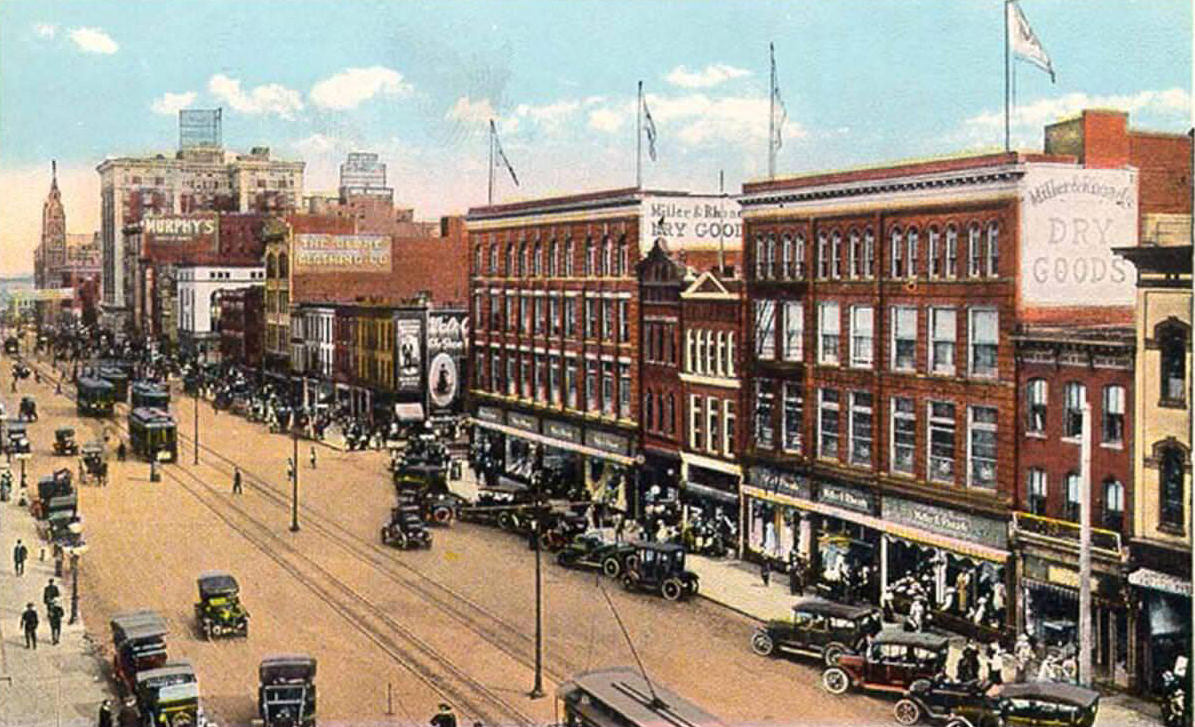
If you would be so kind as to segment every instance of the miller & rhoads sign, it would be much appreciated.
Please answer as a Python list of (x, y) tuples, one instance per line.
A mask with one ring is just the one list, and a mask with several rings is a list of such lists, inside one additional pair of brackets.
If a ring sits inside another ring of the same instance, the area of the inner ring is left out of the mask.
[(721, 244), (727, 249), (740, 249), (742, 230), (741, 209), (737, 200), (723, 196), (701, 196), (655, 197), (647, 196), (642, 206), (640, 226), (640, 245), (643, 252), (649, 251), (656, 239), (663, 238), (669, 250), (717, 250)]
[(1120, 169), (1076, 169), (1069, 165), (1030, 164), (1021, 182), (1021, 243), (1020, 298), (1022, 307), (1101, 306), (1132, 306), (1135, 301), (1135, 268), (1131, 263), (1115, 254), (1112, 248), (1134, 246), (1138, 244), (1138, 181), (1136, 171)]

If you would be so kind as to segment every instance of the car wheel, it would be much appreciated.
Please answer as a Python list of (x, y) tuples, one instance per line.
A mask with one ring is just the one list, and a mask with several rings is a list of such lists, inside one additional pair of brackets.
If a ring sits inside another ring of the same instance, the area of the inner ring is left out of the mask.
[(397, 539), (397, 543), (400, 549), (406, 549), (408, 546), (408, 539), (405, 533), (400, 533)]
[(513, 518), (511, 514), (506, 512), (498, 514), (497, 522), (500, 528), (507, 530), (512, 529)]
[(972, 727), (970, 723), (966, 720), (962, 718), (954, 718), (949, 721), (945, 723), (944, 727)]
[(767, 657), (772, 655), (775, 650), (775, 643), (768, 633), (764, 631), (758, 631), (753, 636), (751, 642), (751, 647), (754, 653), (761, 656)]
[(380, 540), (383, 545), (388, 545), (389, 541), (387, 533), (387, 528), (383, 527), (380, 532)]
[(443, 507), (438, 507), (433, 512), (433, 518), (435, 522), (442, 524), (447, 524), (451, 522), (452, 518), (452, 512), (451, 508)]
[(914, 725), (921, 719), (921, 710), (917, 703), (909, 699), (902, 699), (894, 705), (894, 717), (897, 723), (907, 726)]
[(684, 594), (685, 589), (682, 583), (676, 579), (668, 579), (661, 585), (661, 594), (666, 600), (673, 601), (679, 600)]
[(636, 579), (632, 575), (628, 573), (621, 579), (622, 584), (625, 590), (629, 592), (636, 590)]
[(850, 679), (844, 670), (838, 667), (832, 667), (825, 670), (823, 674), (822, 681), (823, 686), (829, 693), (837, 695), (845, 693), (850, 685)]
[(823, 650), (823, 659), (826, 666), (831, 667), (836, 666), (840, 658), (844, 652), (844, 648), (840, 645), (836, 644), (830, 644)]
[(686, 584), (689, 597), (690, 596), (696, 596), (699, 591), (699, 581), (695, 578)]
[(602, 564), (602, 572), (607, 576), (613, 578), (617, 578), (621, 570), (621, 567), (617, 559), (613, 557), (607, 557)]

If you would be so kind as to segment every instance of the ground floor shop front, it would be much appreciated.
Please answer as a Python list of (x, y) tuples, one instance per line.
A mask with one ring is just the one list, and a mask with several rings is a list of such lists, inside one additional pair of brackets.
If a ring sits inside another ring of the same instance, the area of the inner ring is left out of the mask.
[(1008, 597), (1013, 580), (1006, 522), (995, 518), (876, 492), (844, 482), (819, 480), (776, 468), (758, 465), (748, 468), (742, 511), (745, 554), (781, 563), (802, 562), (806, 570), (806, 582), (820, 594), (834, 600), (880, 603), (887, 592), (889, 605), (897, 612), (906, 610), (912, 600), (923, 597), (938, 626), (988, 639), (1010, 631), (1012, 612)]
[(1136, 690), (1142, 694), (1158, 696), (1165, 693), (1163, 674), (1185, 666), (1186, 680), (1190, 680), (1192, 651), (1192, 589), (1189, 551), (1160, 547), (1135, 542), (1131, 548), (1135, 569), (1127, 575), (1128, 593), (1134, 607), (1131, 613), (1130, 633)]

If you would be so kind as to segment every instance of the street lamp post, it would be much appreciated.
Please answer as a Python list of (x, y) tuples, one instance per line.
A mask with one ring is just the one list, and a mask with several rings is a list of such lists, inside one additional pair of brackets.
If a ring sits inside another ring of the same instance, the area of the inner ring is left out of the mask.
[(70, 614), (68, 623), (73, 625), (77, 622), (78, 616), (78, 601), (79, 597), (78, 586), (78, 573), (80, 558), (78, 552), (71, 552), (71, 559), (72, 585), (71, 591)]
[[(541, 541), (543, 534), (543, 523), (545, 515), (542, 486), (542, 457), (539, 466), (533, 475), (535, 486), (536, 517), (535, 524), (535, 616), (536, 620), (535, 641), (535, 660), (534, 683), (529, 696), (534, 700), (545, 696), (543, 685), (543, 667), (542, 663), (543, 649), (542, 639), (543, 633), (542, 604), (542, 574)], [(542, 447), (537, 450), (542, 454)]]
[(292, 475), (292, 518), (290, 528), (290, 532), (298, 532), (300, 528), (298, 520), (298, 499), (299, 477), (297, 425), (298, 419), (297, 412), (292, 408), (291, 417), (291, 427), (293, 450), (291, 473)]
[(194, 429), (194, 448), (193, 465), (199, 465), (199, 384), (197, 380), (194, 392), (194, 417), (193, 421)]

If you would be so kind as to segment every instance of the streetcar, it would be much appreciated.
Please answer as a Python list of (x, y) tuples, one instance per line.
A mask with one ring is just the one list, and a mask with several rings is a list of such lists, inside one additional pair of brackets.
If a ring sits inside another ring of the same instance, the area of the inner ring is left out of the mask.
[(124, 402), (128, 400), (129, 376), (121, 367), (102, 365), (98, 369), (98, 377), (112, 384), (114, 388), (114, 395), (115, 401)]
[(77, 384), (76, 399), (77, 412), (79, 416), (107, 417), (113, 414), (115, 399), (115, 388), (113, 384), (103, 379), (87, 377), (80, 377)]
[(639, 671), (625, 666), (582, 672), (560, 686), (556, 695), (556, 722), (563, 727), (656, 727), (667, 724), (677, 727), (726, 727), (724, 722), (681, 696), (658, 684), (649, 684)]
[(162, 461), (171, 462), (177, 460), (177, 428), (174, 418), (167, 412), (159, 409), (137, 408), (132, 411), (128, 418), (129, 434), (132, 452), (148, 461)]
[(153, 408), (168, 411), (170, 402), (170, 392), (163, 386), (149, 381), (139, 381), (132, 384), (131, 391), (131, 407), (136, 408)]

